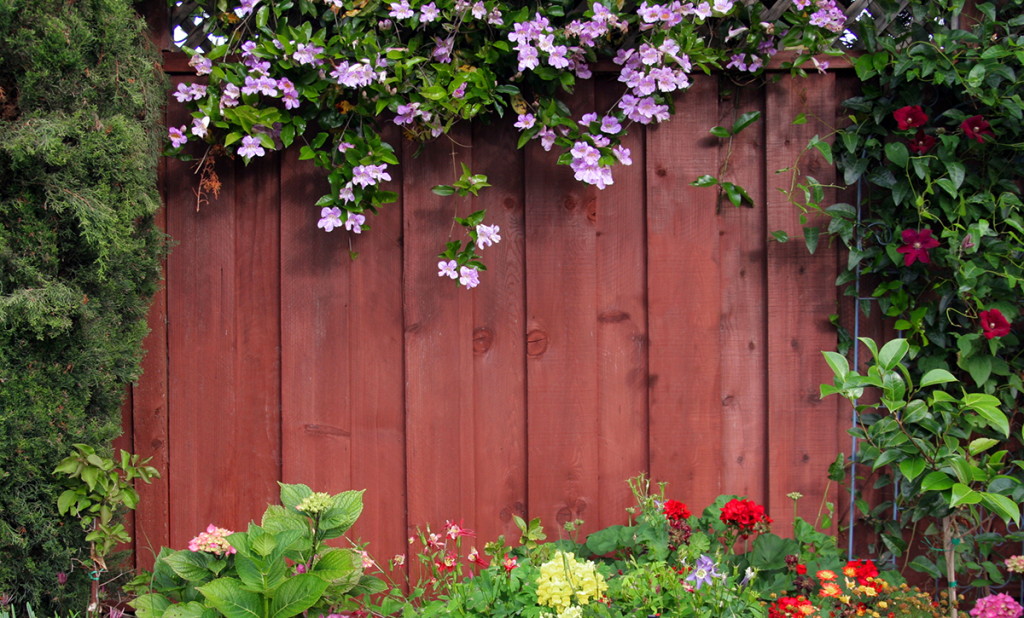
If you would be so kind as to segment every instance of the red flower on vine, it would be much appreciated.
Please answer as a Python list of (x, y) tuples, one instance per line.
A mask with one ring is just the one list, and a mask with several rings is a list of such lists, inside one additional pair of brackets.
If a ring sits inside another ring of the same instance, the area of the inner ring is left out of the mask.
[(903, 246), (898, 248), (897, 252), (905, 254), (905, 265), (909, 266), (913, 264), (915, 260), (919, 260), (923, 263), (930, 263), (929, 249), (938, 247), (940, 243), (931, 237), (932, 231), (928, 228), (918, 231), (911, 229), (904, 230), (902, 233)]
[(964, 131), (966, 136), (970, 139), (974, 139), (980, 143), (984, 141), (983, 136), (995, 137), (988, 122), (984, 120), (981, 115), (976, 115), (962, 122), (961, 127)]
[(894, 118), (898, 121), (899, 130), (906, 130), (923, 126), (927, 122), (928, 118), (920, 106), (907, 106), (894, 111)]
[(979, 316), (985, 337), (990, 340), (997, 337), (1003, 337), (1010, 333), (1011, 327), (1008, 321), (998, 308), (985, 311), (982, 311)]
[(916, 154), (925, 154), (937, 143), (935, 138), (927, 134), (922, 130), (918, 130), (917, 134), (909, 141), (909, 149)]

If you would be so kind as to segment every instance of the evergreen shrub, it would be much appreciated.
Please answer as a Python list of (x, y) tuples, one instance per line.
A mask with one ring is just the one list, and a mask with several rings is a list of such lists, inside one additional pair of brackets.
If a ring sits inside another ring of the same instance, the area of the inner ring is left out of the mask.
[[(157, 55), (130, 0), (0, 0), (0, 405), (0, 593), (10, 594), (15, 605), (30, 602), (41, 615), (67, 609), (84, 609), (89, 575), (78, 560), (88, 559), (83, 532), (73, 518), (60, 518), (55, 501), (63, 488), (51, 472), (76, 442), (107, 449), (120, 430), (120, 408), (127, 384), (138, 377), (148, 305), (159, 283), (164, 236), (153, 223), (159, 203), (156, 182), (156, 160), (163, 135), (161, 109), (166, 90)], [(58, 572), (68, 574), (67, 584), (58, 587)]]

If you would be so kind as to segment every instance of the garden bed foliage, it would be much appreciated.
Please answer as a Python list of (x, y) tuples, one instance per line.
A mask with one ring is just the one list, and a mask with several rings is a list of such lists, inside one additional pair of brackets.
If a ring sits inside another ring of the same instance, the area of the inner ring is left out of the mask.
[[(120, 410), (126, 384), (138, 377), (147, 308), (159, 282), (163, 237), (152, 221), (159, 204), (155, 174), (165, 89), (157, 58), (131, 3), (126, 0), (93, 0), (82, 2), (12, 0), (0, 3), (0, 207), (0, 589), (22, 608), (27, 601), (43, 614), (57, 611), (60, 599), (81, 608), (90, 577), (77, 561), (89, 558), (82, 531), (71, 518), (60, 518), (56, 500), (64, 488), (51, 473), (76, 442), (107, 449), (120, 430)], [(58, 573), (66, 573), (66, 582), (58, 586)]]

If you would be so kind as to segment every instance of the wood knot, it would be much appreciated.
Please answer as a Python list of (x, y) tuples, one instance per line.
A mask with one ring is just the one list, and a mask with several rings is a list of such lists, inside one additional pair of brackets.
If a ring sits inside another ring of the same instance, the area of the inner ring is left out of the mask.
[(588, 220), (592, 222), (596, 222), (597, 216), (597, 203), (595, 197), (590, 197), (587, 201), (587, 216)]
[(525, 503), (518, 501), (513, 504), (513, 508), (516, 514), (522, 516), (526, 515)]
[(598, 319), (600, 322), (607, 323), (616, 323), (625, 321), (630, 319), (630, 313), (619, 310), (611, 310), (599, 314)]
[(503, 201), (503, 205), (506, 209), (513, 210), (516, 206), (516, 200), (511, 197), (506, 197)]
[(563, 207), (568, 211), (572, 211), (576, 208), (577, 204), (576, 198), (570, 195), (565, 198), (563, 202)]
[(527, 355), (533, 357), (538, 357), (544, 354), (548, 348), (549, 340), (548, 335), (544, 330), (538, 329), (534, 329), (527, 333)]
[(350, 436), (350, 432), (340, 428), (328, 425), (306, 424), (304, 427), (305, 432), (314, 435), (319, 435), (341, 437), (346, 437)]
[(419, 322), (408, 325), (404, 331), (410, 334), (414, 334), (420, 331), (422, 327), (420, 323)]
[(485, 327), (479, 327), (474, 330), (473, 335), (473, 346), (475, 354), (482, 354), (487, 352), (492, 345), (494, 336), (492, 331)]
[(664, 168), (659, 167), (655, 172), (657, 176), (661, 177), (665, 177), (667, 174), (667, 170)]
[(499, 519), (504, 523), (510, 522), (512, 515), (511, 510), (507, 507), (505, 507), (500, 510), (499, 515)]
[(569, 507), (565, 506), (558, 510), (556, 516), (556, 520), (559, 524), (563, 525), (575, 519), (572, 511)]

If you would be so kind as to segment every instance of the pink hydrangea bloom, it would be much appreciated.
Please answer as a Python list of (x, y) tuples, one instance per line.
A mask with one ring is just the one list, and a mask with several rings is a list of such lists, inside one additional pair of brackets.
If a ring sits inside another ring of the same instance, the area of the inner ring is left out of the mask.
[(984, 597), (978, 600), (974, 608), (970, 611), (970, 615), (976, 618), (1020, 618), (1024, 612), (1024, 608), (1019, 604), (1008, 594), (1003, 593), (1001, 594), (995, 594)]
[(217, 556), (235, 554), (236, 550), (229, 544), (225, 537), (234, 533), (232, 531), (214, 526), (215, 525), (211, 524), (207, 527), (206, 532), (201, 533), (190, 541), (188, 545), (188, 549), (194, 552), (201, 551), (215, 554)]

